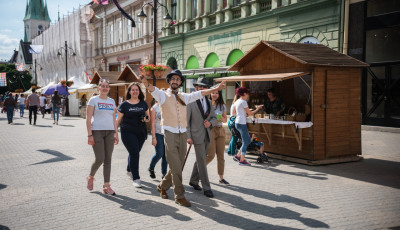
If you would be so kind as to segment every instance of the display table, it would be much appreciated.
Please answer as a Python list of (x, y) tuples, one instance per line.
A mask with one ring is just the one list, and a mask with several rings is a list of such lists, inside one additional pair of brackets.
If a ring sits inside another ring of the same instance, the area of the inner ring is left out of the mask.
[[(268, 140), (268, 144), (271, 145), (272, 143), (272, 135), (278, 135), (284, 138), (295, 138), (298, 145), (299, 152), (302, 150), (303, 134), (302, 129), (308, 128), (313, 126), (313, 122), (300, 122), (292, 121), (278, 120), (262, 118), (247, 118), (248, 126), (252, 124), (259, 124), (262, 128), (263, 132), (253, 131), (249, 128), (249, 133), (260, 134), (266, 135)], [(280, 134), (274, 133), (272, 131), (272, 125), (281, 125), (281, 130)], [(286, 127), (289, 126), (291, 131), (290, 135), (286, 135)]]

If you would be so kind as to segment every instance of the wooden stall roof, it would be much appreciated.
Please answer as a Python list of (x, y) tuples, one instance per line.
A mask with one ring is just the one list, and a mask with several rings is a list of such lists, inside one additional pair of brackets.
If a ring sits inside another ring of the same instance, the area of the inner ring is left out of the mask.
[(244, 75), (238, 76), (224, 77), (215, 79), (215, 81), (222, 81), (224, 80), (233, 82), (240, 81), (281, 81), (297, 77), (299, 77), (310, 74), (311, 73), (305, 72), (294, 72), (292, 73), (284, 73), (272, 74), (252, 75)]
[(95, 73), (92, 80), (91, 80), (90, 84), (98, 84), (101, 78), (102, 79), (108, 79), (110, 84), (117, 83), (123, 83), (123, 81), (118, 81), (119, 72), (109, 71), (111, 72), (100, 71), (99, 72), (95, 72)]
[(240, 69), (266, 49), (271, 49), (276, 51), (282, 54), (291, 59), (303, 64), (314, 66), (321, 66), (344, 67), (368, 67), (369, 65), (365, 63), (353, 58), (349, 56), (336, 51), (328, 47), (321, 44), (290, 43), (286, 42), (261, 41), (247, 53), (228, 69), (228, 71), (240, 71)]

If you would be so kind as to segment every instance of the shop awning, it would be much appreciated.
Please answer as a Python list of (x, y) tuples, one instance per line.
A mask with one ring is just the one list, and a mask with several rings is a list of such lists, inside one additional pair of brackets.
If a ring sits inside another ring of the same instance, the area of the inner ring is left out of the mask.
[(310, 74), (309, 72), (294, 72), (290, 73), (282, 73), (272, 74), (252, 75), (232, 76), (228, 77), (224, 77), (215, 79), (215, 81), (221, 81), (225, 80), (229, 82), (246, 81), (281, 81), (297, 77), (299, 77)]
[(209, 68), (195, 69), (181, 70), (182, 75), (186, 76), (195, 75), (212, 74), (228, 73), (233, 72), (237, 72), (235, 71), (228, 71), (229, 66), (227, 67), (221, 67)]

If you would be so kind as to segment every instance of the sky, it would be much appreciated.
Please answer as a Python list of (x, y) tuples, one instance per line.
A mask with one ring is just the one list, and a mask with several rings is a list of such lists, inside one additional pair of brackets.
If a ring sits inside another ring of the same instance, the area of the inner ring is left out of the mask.
[[(19, 45), (19, 41), (24, 38), (24, 26), (23, 19), (25, 15), (27, 0), (0, 0), (0, 7), (1, 11), (0, 18), (0, 60), (9, 60), (13, 53), (14, 49), (18, 49)], [(77, 8), (81, 5), (89, 4), (92, 0), (43, 0), (47, 1), (47, 5), (50, 18), (53, 25), (58, 17), (58, 9), (60, 12), (60, 18)]]

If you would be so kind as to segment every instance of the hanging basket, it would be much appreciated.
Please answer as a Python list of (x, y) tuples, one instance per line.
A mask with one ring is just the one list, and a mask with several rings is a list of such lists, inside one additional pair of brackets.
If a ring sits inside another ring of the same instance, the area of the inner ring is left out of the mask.
[(165, 71), (163, 70), (156, 70), (155, 69), (154, 74), (156, 78), (161, 78), (163, 76)]

